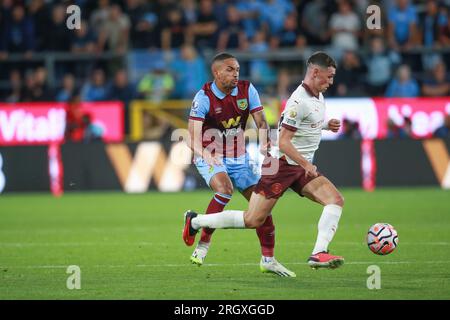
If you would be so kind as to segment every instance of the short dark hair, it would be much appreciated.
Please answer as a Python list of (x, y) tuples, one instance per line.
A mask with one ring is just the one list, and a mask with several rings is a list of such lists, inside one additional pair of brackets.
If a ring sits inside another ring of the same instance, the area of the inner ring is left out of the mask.
[(214, 56), (211, 63), (214, 63), (219, 61), (223, 61), (231, 58), (236, 59), (236, 57), (231, 54), (224, 52), (223, 52)]
[(324, 52), (320, 51), (314, 53), (308, 58), (307, 62), (307, 66), (311, 65), (309, 64), (314, 64), (325, 68), (332, 67), (337, 68), (337, 66), (336, 62), (331, 56)]

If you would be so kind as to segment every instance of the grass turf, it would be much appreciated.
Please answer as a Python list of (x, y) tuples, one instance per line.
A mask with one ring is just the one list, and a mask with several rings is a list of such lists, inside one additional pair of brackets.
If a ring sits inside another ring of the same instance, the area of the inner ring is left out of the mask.
[[(209, 255), (202, 268), (192, 265), (188, 261), (193, 249), (185, 246), (181, 238), (184, 211), (189, 208), (200, 211), (205, 209), (211, 196), (208, 191), (170, 194), (156, 193), (130, 195), (119, 193), (71, 193), (57, 199), (48, 194), (2, 195), (0, 201), (0, 299), (270, 299), (450, 299), (450, 193), (436, 188), (421, 188), (401, 189), (388, 188), (369, 193), (354, 189), (343, 189), (346, 205), (337, 233), (330, 247), (332, 253), (343, 255), (347, 261), (343, 267), (335, 270), (312, 270), (305, 264), (315, 241), (317, 224), (321, 211), (320, 206), (289, 192), (279, 201), (273, 213), (276, 227), (276, 258), (298, 274), (296, 279), (287, 279), (259, 272), (260, 256), (259, 243), (253, 230), (219, 230), (214, 234)], [(396, 228), (399, 234), (399, 246), (390, 256), (377, 256), (370, 252), (365, 242), (365, 235), (369, 227), (375, 222), (388, 222)], [(66, 286), (68, 265), (78, 265), (81, 270), (81, 290), (69, 290)], [(381, 290), (368, 290), (366, 284), (369, 265), (378, 265), (381, 270)], [(227, 209), (246, 209), (246, 202), (239, 194), (235, 194)]]

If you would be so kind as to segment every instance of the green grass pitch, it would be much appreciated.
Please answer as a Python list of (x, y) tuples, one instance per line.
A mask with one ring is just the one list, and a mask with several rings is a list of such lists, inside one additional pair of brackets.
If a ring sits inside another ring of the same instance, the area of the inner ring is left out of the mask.
[[(279, 201), (273, 213), (276, 229), (276, 258), (298, 274), (296, 279), (290, 279), (259, 273), (260, 248), (254, 230), (219, 230), (214, 234), (209, 255), (201, 268), (189, 263), (193, 247), (186, 247), (181, 238), (184, 210), (189, 209), (204, 211), (212, 195), (207, 191), (187, 193), (127, 195), (122, 193), (69, 193), (60, 198), (53, 198), (50, 194), (0, 195), (0, 299), (286, 299), (450, 299), (450, 193), (436, 188), (386, 188), (370, 193), (355, 189), (342, 189), (346, 204), (337, 233), (330, 247), (331, 252), (345, 256), (344, 267), (334, 270), (311, 270), (305, 262), (315, 242), (317, 224), (321, 211), (320, 206), (289, 192)], [(369, 226), (377, 222), (388, 222), (396, 228), (399, 234), (399, 246), (390, 256), (377, 256), (370, 252), (365, 242), (365, 236)], [(68, 265), (78, 265), (81, 271), (81, 289), (69, 290), (66, 286)], [(381, 290), (369, 290), (366, 285), (368, 277), (367, 268), (375, 264), (381, 268)], [(246, 201), (236, 192), (227, 209), (246, 209)]]

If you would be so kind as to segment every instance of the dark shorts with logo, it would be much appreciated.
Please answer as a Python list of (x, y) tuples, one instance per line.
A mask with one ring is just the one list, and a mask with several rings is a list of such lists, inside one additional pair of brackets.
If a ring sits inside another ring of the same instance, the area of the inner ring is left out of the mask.
[[(290, 188), (301, 196), (303, 196), (301, 192), (304, 186), (314, 179), (306, 176), (304, 168), (298, 165), (291, 165), (286, 161), (284, 157), (280, 159), (276, 159), (272, 157), (265, 157), (261, 170), (261, 177), (253, 192), (264, 195), (268, 199), (273, 198), (277, 199), (281, 197), (288, 188)], [(275, 165), (278, 161), (278, 169), (276, 172), (272, 172)], [(317, 176), (323, 176), (319, 171)]]

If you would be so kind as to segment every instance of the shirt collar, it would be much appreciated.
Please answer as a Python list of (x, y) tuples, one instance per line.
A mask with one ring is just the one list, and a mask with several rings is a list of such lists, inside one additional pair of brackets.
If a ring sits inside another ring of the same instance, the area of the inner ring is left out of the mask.
[[(215, 96), (220, 99), (224, 99), (226, 96), (226, 94), (221, 91), (214, 82), (213, 82), (211, 86), (211, 89)], [(236, 87), (231, 91), (231, 95), (233, 96), (237, 96), (238, 92), (238, 88)]]
[(308, 94), (319, 99), (319, 95), (315, 95), (308, 85), (303, 82), (302, 81), (302, 86), (304, 87)]

